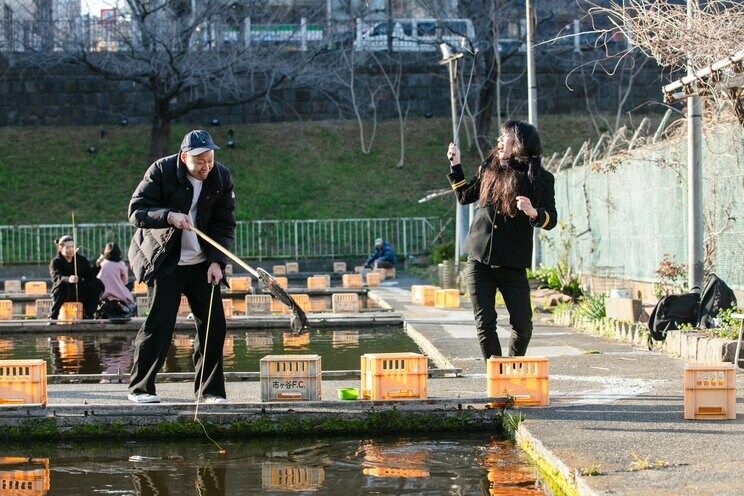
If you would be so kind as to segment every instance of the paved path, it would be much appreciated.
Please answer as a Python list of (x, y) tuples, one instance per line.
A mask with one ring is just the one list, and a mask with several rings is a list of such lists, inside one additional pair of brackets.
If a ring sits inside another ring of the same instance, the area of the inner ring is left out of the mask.
[[(570, 477), (576, 476), (580, 494), (634, 495), (743, 495), (744, 489), (744, 372), (737, 372), (737, 419), (720, 421), (684, 421), (684, 361), (550, 323), (548, 314), (538, 314), (528, 354), (549, 357), (551, 406), (520, 409), (523, 420), (520, 435)], [(486, 389), (485, 366), (476, 338), (469, 301), (463, 301), (460, 309), (444, 310), (410, 304), (410, 284), (421, 282), (402, 276), (395, 285), (382, 287), (377, 293), (394, 309), (402, 313), (411, 331), (429, 340), (451, 366), (460, 367), (470, 379), (482, 378), (481, 393)], [(503, 350), (508, 350), (508, 318), (503, 308), (499, 315), (500, 335)], [(581, 476), (582, 472), (600, 472), (595, 476)]]

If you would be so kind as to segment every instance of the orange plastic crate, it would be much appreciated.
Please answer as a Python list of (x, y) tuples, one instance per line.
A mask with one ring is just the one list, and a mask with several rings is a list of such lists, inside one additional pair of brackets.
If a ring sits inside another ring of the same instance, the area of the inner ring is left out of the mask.
[(62, 304), (59, 315), (59, 324), (69, 324), (73, 321), (83, 319), (83, 308), (82, 303), (78, 302), (67, 302)]
[(441, 288), (436, 286), (428, 285), (413, 285), (411, 288), (411, 300), (413, 304), (417, 304), (429, 306), (435, 306), (435, 292)]
[(346, 262), (334, 262), (333, 265), (333, 272), (336, 273), (343, 273), (347, 271), (347, 266)]
[(53, 303), (52, 299), (37, 299), (34, 304), (35, 306), (35, 314), (36, 318), (44, 319), (48, 318)]
[(321, 357), (317, 355), (268, 355), (260, 359), (261, 401), (317, 401), (321, 399)]
[(46, 361), (42, 360), (0, 360), (0, 404), (39, 404), (46, 405), (47, 401)]
[(230, 291), (246, 291), (251, 289), (252, 285), (251, 278), (247, 276), (241, 276), (237, 277), (228, 277), (228, 284), (230, 287)]
[(274, 265), (272, 268), (272, 275), (276, 276), (279, 275), (283, 275), (287, 274), (286, 265)]
[(362, 288), (362, 274), (342, 274), (342, 286), (345, 288)]
[(280, 277), (274, 277), (274, 280), (278, 283), (281, 288), (287, 289), (288, 287), (288, 278), (283, 276), (278, 276)]
[(287, 274), (292, 273), (298, 273), (299, 271), (299, 263), (295, 262), (287, 262), (286, 265), (286, 272)]
[(369, 272), (365, 274), (365, 281), (367, 286), (369, 287), (373, 287), (380, 286), (381, 278), (380, 274), (376, 272)]
[(234, 307), (233, 300), (229, 299), (224, 299), (222, 301), (225, 318), (231, 319), (233, 316), (234, 311)]
[(133, 290), (133, 294), (146, 294), (147, 292), (148, 287), (146, 283), (137, 281), (134, 283)]
[(191, 312), (190, 305), (189, 305), (187, 297), (184, 295), (182, 295), (180, 301), (179, 307), (177, 313), (178, 316), (184, 317), (188, 316)]
[(321, 297), (322, 298), (311, 298), (310, 301), (311, 308), (311, 312), (323, 312), (327, 311), (327, 303), (326, 299)]
[(47, 294), (47, 283), (44, 281), (30, 281), (25, 283), (25, 294)]
[(458, 289), (439, 289), (435, 291), (435, 302), (434, 306), (440, 308), (459, 308), (460, 304), (460, 295)]
[(358, 313), (360, 308), (359, 297), (356, 293), (334, 293), (332, 296), (332, 313)]
[[(487, 362), (487, 396), (502, 396), (507, 395), (513, 397), (514, 405), (529, 406), (545, 406), (549, 404), (548, 375), (548, 359), (544, 357), (490, 357)], [(507, 403), (492, 403), (491, 406), (502, 406)]]
[[(294, 294), (290, 296), (300, 307), (303, 311), (307, 313), (311, 312), (311, 306), (310, 299), (309, 295), (305, 294)], [(291, 310), (286, 306), (280, 303), (281, 307), (282, 314), (290, 314)]]
[(0, 457), (0, 494), (11, 496), (42, 496), (47, 494), (50, 488), (49, 458)]
[(271, 306), (272, 302), (272, 297), (269, 295), (245, 295), (245, 304), (246, 308), (245, 311), (246, 315), (257, 314), (270, 314), (272, 310)]
[(733, 363), (722, 364), (718, 363), (699, 363), (697, 364), (686, 364), (684, 372), (684, 418), (690, 420), (721, 420), (736, 419), (736, 369)]
[(13, 300), (0, 300), (0, 320), (11, 320), (13, 317)]
[(399, 399), (427, 399), (428, 360), (424, 355), (413, 353), (379, 353), (361, 355), (361, 385), (360, 390), (362, 399), (380, 400)]
[(324, 276), (311, 276), (307, 278), (307, 289), (325, 289), (327, 286), (327, 278)]

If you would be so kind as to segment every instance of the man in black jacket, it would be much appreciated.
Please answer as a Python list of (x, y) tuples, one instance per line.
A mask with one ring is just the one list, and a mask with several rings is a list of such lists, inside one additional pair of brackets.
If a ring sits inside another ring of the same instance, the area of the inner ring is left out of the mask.
[[(161, 400), (155, 393), (155, 376), (162, 366), (171, 343), (181, 295), (186, 295), (197, 325), (197, 335), (194, 341), (195, 396), (205, 402), (226, 402), (222, 354), (226, 330), (225, 318), (218, 284), (224, 280), (225, 254), (199, 239), (191, 227), (195, 226), (226, 248), (231, 249), (235, 227), (235, 203), (232, 179), (229, 170), (214, 159), (214, 150), (219, 149), (207, 131), (195, 130), (185, 134), (179, 153), (160, 159), (151, 165), (133, 195), (129, 205), (129, 221), (137, 228), (129, 249), (129, 261), (136, 280), (147, 282), (150, 311), (136, 338), (133, 365), (129, 386), (129, 400), (139, 403), (155, 403)], [(210, 301), (212, 310), (209, 316)]]

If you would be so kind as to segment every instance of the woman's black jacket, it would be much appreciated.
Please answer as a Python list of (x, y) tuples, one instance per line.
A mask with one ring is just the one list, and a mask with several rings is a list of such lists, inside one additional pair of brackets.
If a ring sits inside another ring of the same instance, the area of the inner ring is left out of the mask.
[[(515, 268), (527, 268), (531, 266), (533, 243), (533, 227), (549, 230), (557, 225), (557, 214), (555, 205), (554, 176), (541, 167), (536, 184), (532, 184), (528, 179), (526, 170), (516, 170), (519, 194), (528, 197), (538, 212), (537, 218), (532, 222), (526, 214), (518, 210), (516, 217), (509, 217), (499, 213), (490, 205), (477, 209), (464, 244), (464, 249), (468, 256), (488, 265)], [(481, 169), (471, 181), (466, 181), (461, 165), (451, 166), (448, 179), (460, 204), (469, 204), (478, 201), (480, 195)]]

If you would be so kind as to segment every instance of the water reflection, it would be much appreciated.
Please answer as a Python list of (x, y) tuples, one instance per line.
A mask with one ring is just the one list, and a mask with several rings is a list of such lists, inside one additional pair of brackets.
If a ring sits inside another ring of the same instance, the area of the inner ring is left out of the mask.
[[(206, 440), (193, 439), (188, 442), (109, 442), (105, 444), (81, 443), (50, 445), (3, 446), (0, 450), (6, 457), (0, 459), (0, 485), (0, 494), (66, 495), (99, 493), (132, 496), (196, 495), (203, 496), (222, 496), (240, 494), (310, 493), (328, 495), (350, 494), (413, 495), (447, 494), (452, 495), (539, 495), (544, 494), (520, 451), (510, 441), (479, 435), (459, 436), (363, 439), (334, 438), (324, 439), (277, 439), (227, 440), (221, 443), (228, 453), (220, 456)], [(8, 492), (11, 487), (27, 489), (22, 492)]]
[[(309, 353), (323, 356), (323, 370), (358, 370), (360, 366), (360, 356), (365, 353), (408, 352), (420, 352), (418, 346), (399, 328), (318, 330), (300, 335), (278, 331), (232, 331), (227, 334), (224, 346), (224, 362), (226, 371), (259, 372), (259, 359), (270, 354), (286, 354)], [(125, 373), (131, 369), (135, 331), (119, 331), (115, 332), (88, 332), (57, 334), (15, 334), (11, 337), (5, 336), (0, 340), (0, 360), (11, 359), (42, 359), (46, 361), (48, 374), (80, 374)], [(193, 372), (193, 357), (194, 333), (179, 332), (174, 334), (162, 371), (167, 372)]]

